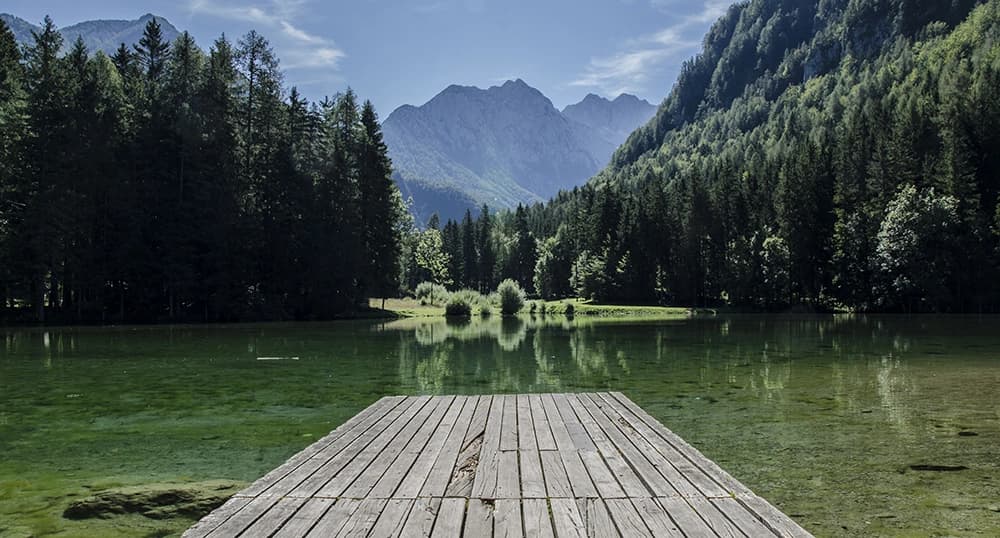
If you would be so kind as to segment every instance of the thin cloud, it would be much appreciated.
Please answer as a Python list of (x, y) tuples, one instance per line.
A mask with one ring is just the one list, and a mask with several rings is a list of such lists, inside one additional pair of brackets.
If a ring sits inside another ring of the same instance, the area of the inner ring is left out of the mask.
[[(582, 74), (570, 82), (570, 86), (595, 88), (607, 95), (616, 95), (622, 93), (639, 93), (645, 90), (650, 73), (656, 71), (665, 63), (681, 54), (692, 51), (701, 43), (700, 37), (690, 32), (721, 17), (731, 4), (728, 0), (705, 0), (699, 11), (685, 16), (673, 24), (657, 32), (626, 42), (624, 50), (608, 56), (592, 58)], [(666, 11), (673, 11), (685, 3), (677, 0), (650, 0), (651, 6)]]
[(189, 11), (193, 14), (204, 15), (233, 20), (252, 23), (264, 30), (275, 30), (281, 38), (274, 46), (285, 60), (284, 65), (285, 69), (336, 68), (341, 60), (346, 57), (346, 52), (339, 48), (332, 40), (306, 31), (296, 24), (296, 19), (301, 16), (309, 0), (271, 0), (267, 6), (244, 4), (224, 4), (209, 0), (189, 0)]

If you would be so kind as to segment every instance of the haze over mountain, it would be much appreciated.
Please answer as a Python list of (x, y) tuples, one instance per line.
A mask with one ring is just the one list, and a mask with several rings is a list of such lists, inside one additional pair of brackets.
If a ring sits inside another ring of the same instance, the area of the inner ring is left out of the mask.
[(414, 199), (413, 213), (422, 221), (435, 211), (444, 218), (460, 218), (465, 209), (487, 204), (496, 209), (546, 200), (561, 190), (581, 185), (608, 163), (611, 155), (633, 130), (650, 119), (656, 110), (654, 106), (631, 95), (622, 95), (612, 101), (592, 95), (560, 112), (544, 94), (518, 79), (485, 89), (452, 85), (420, 107), (405, 105), (395, 111), (382, 123), (397, 182), (405, 196)]
[[(81, 37), (88, 50), (94, 52), (100, 50), (111, 55), (123, 43), (130, 47), (138, 42), (148, 21), (155, 18), (159, 22), (164, 39), (171, 42), (181, 33), (165, 18), (148, 13), (134, 20), (91, 20), (59, 28), (60, 33), (64, 38), (63, 52), (70, 50), (77, 37)], [(29, 44), (33, 43), (32, 32), (40, 31), (40, 27), (14, 15), (3, 13), (0, 17), (11, 28), (18, 43)]]

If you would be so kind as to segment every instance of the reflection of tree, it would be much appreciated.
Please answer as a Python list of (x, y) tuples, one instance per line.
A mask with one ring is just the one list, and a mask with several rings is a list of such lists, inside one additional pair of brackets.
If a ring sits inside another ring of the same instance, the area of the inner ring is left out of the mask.
[(515, 351), (527, 338), (527, 324), (519, 318), (505, 318), (501, 321), (500, 330), (497, 335), (497, 340), (501, 348), (505, 351)]

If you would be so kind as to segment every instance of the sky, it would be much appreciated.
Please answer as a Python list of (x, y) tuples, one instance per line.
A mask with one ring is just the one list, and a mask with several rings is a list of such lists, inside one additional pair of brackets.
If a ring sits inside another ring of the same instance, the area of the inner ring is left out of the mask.
[(558, 108), (580, 101), (588, 92), (612, 98), (626, 91), (658, 105), (667, 96), (683, 61), (698, 53), (703, 35), (732, 1), (728, 0), (144, 0), (103, 0), (98, 2), (31, 0), (5, 0), (1, 9), (37, 24), (48, 13), (59, 27), (94, 19), (135, 19), (148, 12), (167, 18), (181, 31), (188, 30), (205, 50), (223, 32), (233, 40), (254, 28), (269, 40), (281, 62), (287, 87), (295, 86), (313, 101), (350, 87), (363, 99), (370, 99), (383, 118), (401, 104), (421, 105), (452, 83), (486, 88), (518, 77), (548, 96)]

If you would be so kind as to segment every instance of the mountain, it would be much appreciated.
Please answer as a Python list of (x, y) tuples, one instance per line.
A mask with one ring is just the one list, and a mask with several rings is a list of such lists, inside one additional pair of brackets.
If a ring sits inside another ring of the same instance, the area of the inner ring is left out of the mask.
[[(733, 4), (706, 34), (700, 54), (685, 63), (674, 86), (651, 121), (635, 131), (615, 153), (609, 166), (583, 187), (531, 211), (541, 245), (538, 282), (558, 282), (551, 295), (583, 295), (616, 302), (657, 300), (685, 305), (729, 305), (771, 310), (795, 307), (810, 311), (843, 308), (859, 311), (1000, 311), (1000, 168), (1000, 0), (751, 0)], [(564, 275), (574, 275), (572, 290)]]
[[(148, 13), (135, 20), (98, 20), (86, 21), (60, 28), (60, 32), (64, 38), (63, 51), (68, 51), (78, 37), (82, 38), (89, 51), (94, 52), (100, 50), (112, 55), (122, 42), (129, 46), (138, 43), (148, 21), (155, 18), (160, 24), (164, 39), (172, 42), (181, 34), (171, 23), (164, 18)], [(0, 17), (12, 30), (17, 41), (22, 44), (29, 45), (33, 42), (32, 31), (39, 31), (40, 27), (13, 15), (2, 13)]]
[(655, 107), (632, 96), (622, 96), (612, 101), (593, 96), (561, 113), (541, 92), (519, 79), (485, 89), (452, 85), (421, 106), (402, 105), (384, 121), (383, 130), (396, 173), (395, 177), (404, 195), (414, 199), (413, 211), (421, 221), (435, 211), (444, 218), (460, 218), (467, 208), (475, 208), (485, 203), (495, 208), (509, 208), (518, 204), (540, 202), (562, 190), (581, 185), (607, 163), (613, 151), (627, 136), (630, 131), (652, 116)]

